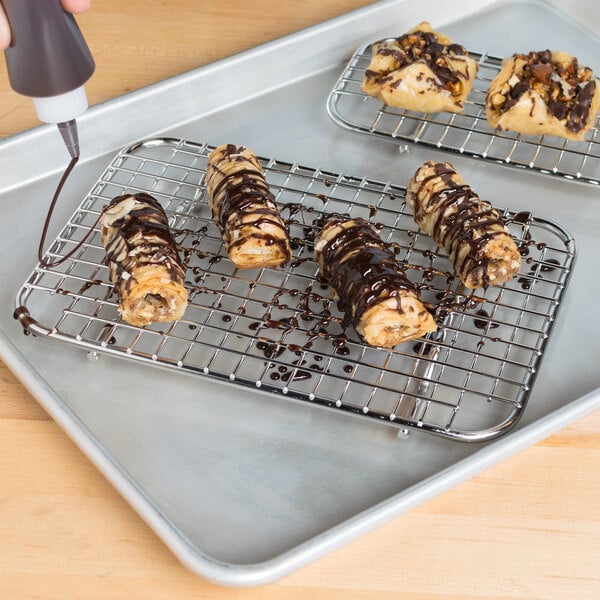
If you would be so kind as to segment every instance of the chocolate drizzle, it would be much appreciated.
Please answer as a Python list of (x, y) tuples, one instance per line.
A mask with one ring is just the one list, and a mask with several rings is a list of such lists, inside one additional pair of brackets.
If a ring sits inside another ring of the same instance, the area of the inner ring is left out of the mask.
[[(396, 71), (408, 65), (418, 61), (424, 63), (434, 74), (437, 79), (430, 82), (443, 89), (446, 89), (454, 94), (458, 90), (457, 96), (463, 91), (455, 85), (468, 76), (451, 68), (448, 62), (448, 57), (463, 57), (467, 55), (466, 49), (457, 43), (445, 44), (440, 43), (437, 35), (432, 32), (419, 30), (404, 34), (395, 40), (395, 45), (391, 46), (383, 44), (377, 48), (376, 53), (381, 56), (390, 56), (397, 62)], [(380, 73), (367, 69), (366, 76), (370, 78), (376, 78), (382, 76), (379, 82), (384, 82), (389, 72)]]
[(577, 92), (572, 103), (567, 120), (567, 128), (572, 131), (577, 132), (584, 128), (587, 122), (592, 103), (593, 97), (595, 93), (596, 85), (596, 81), (589, 81), (586, 85)]
[[(339, 232), (322, 247), (322, 274), (336, 291), (339, 297), (339, 306), (345, 313), (345, 320), (356, 327), (365, 311), (382, 300), (391, 297), (396, 299), (398, 312), (402, 312), (402, 294), (408, 292), (416, 295), (416, 288), (407, 278), (403, 270), (396, 261), (394, 254), (364, 219), (354, 219), (349, 227), (339, 227)], [(327, 228), (335, 227), (345, 222), (338, 219), (331, 219), (325, 224)]]
[[(255, 240), (266, 246), (277, 246), (281, 258), (277, 264), (284, 264), (290, 260), (291, 253), (287, 229), (280, 215), (275, 199), (269, 188), (257, 159), (247, 148), (233, 144), (228, 144), (218, 148), (211, 156), (207, 169), (207, 180), (211, 197), (211, 207), (213, 216), (219, 227), (230, 252)], [(253, 227), (253, 232), (247, 232)]]
[(60, 179), (51, 201), (44, 223), (38, 247), (38, 258), (41, 265), (46, 268), (50, 269), (58, 266), (65, 262), (75, 254), (87, 241), (91, 237), (100, 218), (100, 215), (95, 221), (87, 230), (84, 236), (64, 255), (54, 260), (45, 257), (43, 249), (50, 224), (57, 202), (62, 192), (64, 186), (72, 171), (79, 160), (79, 155), (71, 159)]
[(160, 203), (148, 193), (118, 195), (104, 208), (101, 219), (101, 231), (105, 246), (111, 278), (118, 290), (120, 296), (126, 295), (132, 288), (136, 281), (135, 274), (136, 270), (149, 265), (161, 265), (166, 271), (171, 279), (179, 283), (183, 283), (185, 270), (177, 251), (177, 246), (170, 230), (167, 217)]
[(486, 250), (495, 237), (506, 236), (508, 253), (514, 245), (499, 214), (488, 201), (483, 200), (466, 184), (462, 182), (454, 168), (448, 163), (430, 163), (420, 168), (412, 182), (409, 201), (413, 207), (415, 220), (437, 243), (445, 249), (459, 276), (469, 287), (480, 287), (487, 288), (491, 283), (489, 269), (490, 263), (497, 258)]

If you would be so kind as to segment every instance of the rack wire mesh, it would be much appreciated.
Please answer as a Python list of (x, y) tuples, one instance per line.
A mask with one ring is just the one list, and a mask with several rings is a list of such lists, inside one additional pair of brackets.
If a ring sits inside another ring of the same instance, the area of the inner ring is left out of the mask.
[[(45, 257), (55, 259), (67, 253), (94, 224), (103, 207), (118, 194), (143, 191), (153, 194), (164, 206), (187, 268), (188, 309), (182, 320), (136, 328), (119, 319), (118, 300), (109, 279), (98, 228), (71, 259), (50, 270), (38, 264), (19, 291), (15, 315), (28, 333), (68, 342), (87, 349), (91, 358), (105, 353), (200, 376), (205, 376), (378, 420), (402, 429), (412, 427), (460, 440), (479, 441), (496, 437), (515, 425), (525, 406), (571, 272), (576, 246), (571, 236), (559, 226), (527, 212), (503, 212), (523, 257), (524, 268), (517, 278), (502, 287), (467, 293), (453, 274), (448, 260), (428, 237), (419, 232), (404, 201), (405, 188), (395, 184), (269, 159), (259, 159), (290, 230), (293, 258), (285, 268), (240, 271), (229, 261), (207, 204), (204, 176), (210, 146), (165, 137), (139, 143), (119, 152), (52, 244)], [(368, 347), (343, 326), (342, 317), (328, 287), (319, 278), (312, 247), (315, 232), (313, 222), (327, 211), (369, 219), (406, 267), (410, 279), (420, 285), (423, 299), (441, 325), (434, 335), (390, 349)]]
[(495, 131), (487, 122), (485, 114), (485, 96), (491, 80), (498, 74), (503, 59), (484, 54), (470, 53), (471, 57), (478, 61), (479, 69), (474, 85), (462, 113), (418, 113), (388, 106), (363, 92), (360, 87), (371, 58), (371, 44), (366, 44), (356, 51), (336, 83), (327, 100), (327, 111), (336, 124), (353, 131), (394, 140), (408, 141), (499, 163), (508, 166), (534, 170), (545, 174), (561, 176), (570, 180), (600, 185), (600, 116), (587, 135), (585, 141), (572, 141), (551, 136), (532, 137), (508, 131)]

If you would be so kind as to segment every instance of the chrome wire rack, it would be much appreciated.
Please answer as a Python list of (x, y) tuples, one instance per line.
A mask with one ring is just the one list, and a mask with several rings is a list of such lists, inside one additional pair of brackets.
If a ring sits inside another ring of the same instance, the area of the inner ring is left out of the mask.
[[(188, 308), (182, 321), (136, 328), (119, 319), (118, 302), (110, 282), (98, 229), (70, 259), (52, 270), (37, 265), (17, 295), (15, 315), (28, 333), (71, 343), (86, 349), (91, 359), (102, 353), (216, 379), (377, 420), (404, 429), (411, 427), (461, 440), (480, 441), (498, 436), (515, 424), (525, 406), (569, 278), (575, 254), (574, 239), (559, 226), (527, 212), (504, 214), (523, 256), (523, 272), (506, 286), (467, 294), (452, 273), (450, 263), (429, 238), (419, 232), (404, 201), (405, 188), (394, 184), (270, 159), (260, 159), (268, 181), (289, 226), (294, 258), (285, 268), (238, 271), (227, 258), (218, 229), (211, 219), (203, 180), (210, 146), (182, 140), (162, 138), (141, 142), (122, 151), (113, 160), (50, 247), (46, 257), (55, 259), (67, 253), (92, 227), (103, 207), (115, 196), (128, 192), (149, 192), (165, 207), (187, 268)], [(423, 300), (441, 324), (437, 332), (427, 338), (388, 349), (368, 347), (342, 325), (342, 317), (313, 260), (314, 221), (324, 213), (343, 213), (371, 220), (405, 265), (409, 278), (421, 286)]]
[(371, 58), (371, 43), (357, 49), (327, 99), (327, 110), (332, 119), (339, 125), (350, 130), (393, 140), (409, 141), (482, 159), (486, 159), (509, 166), (532, 170), (590, 184), (600, 185), (600, 118), (586, 136), (586, 140), (577, 142), (551, 136), (532, 137), (508, 131), (495, 131), (487, 122), (485, 114), (485, 98), (490, 82), (499, 72), (502, 59), (483, 54), (469, 53), (480, 64), (477, 77), (462, 113), (418, 113), (388, 106), (363, 92), (360, 87)]

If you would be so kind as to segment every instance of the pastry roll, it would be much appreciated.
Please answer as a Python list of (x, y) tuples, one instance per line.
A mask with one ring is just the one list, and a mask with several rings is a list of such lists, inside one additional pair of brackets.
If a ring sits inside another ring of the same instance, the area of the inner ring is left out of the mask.
[(546, 50), (525, 54), (516, 54), (505, 60), (499, 73), (491, 82), (486, 95), (486, 117), (492, 127), (534, 136), (551, 135), (574, 140), (583, 140), (587, 131), (594, 125), (600, 105), (600, 87), (590, 68), (579, 65), (577, 59), (563, 52)]
[(373, 45), (371, 62), (365, 72), (365, 76), (361, 87), (364, 92), (381, 100), (387, 105), (420, 112), (433, 113), (442, 111), (459, 112), (463, 110), (465, 101), (473, 85), (478, 69), (478, 63), (469, 56), (463, 46), (453, 43), (450, 38), (433, 30), (429, 22), (424, 22), (398, 38), (379, 41)]
[(314, 250), (321, 274), (335, 291), (341, 308), (345, 311), (345, 321), (351, 324), (365, 342), (372, 346), (393, 347), (400, 343), (435, 331), (437, 327), (432, 316), (421, 302), (416, 288), (407, 278), (403, 270), (396, 261), (393, 253), (365, 220), (331, 218), (323, 227), (316, 237)]
[(185, 270), (177, 251), (176, 244), (170, 231), (166, 214), (157, 200), (146, 193), (119, 195), (103, 210), (100, 220), (101, 236), (106, 252), (110, 278), (116, 289), (120, 302), (118, 309), (124, 320), (132, 325), (142, 327), (154, 322), (169, 322), (182, 317), (187, 305), (187, 292), (183, 285)]
[(436, 163), (429, 161), (420, 167), (409, 182), (406, 199), (414, 212), (414, 218), (420, 229), (433, 238), (438, 245), (444, 248), (454, 266), (454, 271), (467, 288), (486, 288), (490, 285), (499, 285), (511, 279), (520, 269), (521, 257), (517, 246), (506, 228), (498, 211), (488, 202), (479, 198), (449, 163)]
[(206, 177), (210, 208), (213, 216), (220, 228), (229, 258), (238, 267), (242, 269), (265, 267), (274, 267), (286, 263), (291, 257), (289, 234), (281, 217), (275, 200), (266, 183), (260, 163), (252, 151), (245, 147), (232, 144), (223, 144), (211, 152), (208, 158)]

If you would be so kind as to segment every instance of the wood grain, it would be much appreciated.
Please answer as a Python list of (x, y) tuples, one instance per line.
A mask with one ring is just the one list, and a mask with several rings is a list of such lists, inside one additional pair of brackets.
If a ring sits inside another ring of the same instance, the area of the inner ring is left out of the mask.
[[(285, 599), (326, 598), (330, 600), (480, 598), (600, 599), (600, 413), (596, 413), (437, 498), (274, 584), (253, 590), (233, 590), (209, 584), (186, 570), (39, 406), (4, 365), (0, 363), (0, 598), (15, 599), (120, 598), (167, 599)], [(367, 4), (364, 0), (257, 0), (245, 3), (231, 0), (128, 0), (96, 0), (90, 12), (77, 18), (97, 62), (97, 72), (87, 86), (90, 103), (97, 103)], [(9, 90), (3, 62), (0, 68), (0, 137), (38, 125), (30, 102)]]

